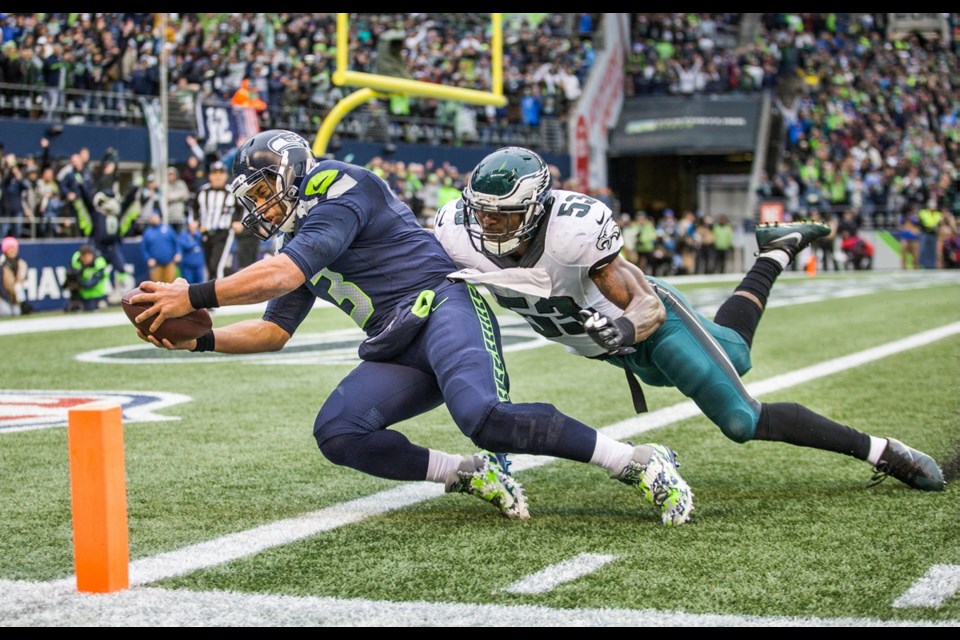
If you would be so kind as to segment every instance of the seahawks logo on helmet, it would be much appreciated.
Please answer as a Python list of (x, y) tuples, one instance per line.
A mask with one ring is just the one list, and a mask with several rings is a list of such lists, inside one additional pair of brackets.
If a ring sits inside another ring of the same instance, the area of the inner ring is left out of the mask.
[(288, 149), (303, 146), (306, 142), (304, 138), (291, 132), (283, 132), (271, 138), (267, 144), (269, 148), (278, 154), (282, 154)]

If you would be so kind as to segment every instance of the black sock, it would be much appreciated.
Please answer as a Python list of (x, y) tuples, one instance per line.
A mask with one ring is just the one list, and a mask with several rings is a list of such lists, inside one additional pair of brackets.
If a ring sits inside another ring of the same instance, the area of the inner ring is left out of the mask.
[(758, 440), (775, 441), (830, 451), (851, 456), (865, 461), (870, 451), (870, 437), (866, 434), (826, 418), (797, 403), (763, 403), (754, 439)]
[(756, 262), (735, 290), (749, 292), (762, 302), (760, 307), (752, 300), (744, 296), (732, 295), (721, 306), (715, 315), (714, 320), (719, 325), (733, 329), (744, 338), (748, 346), (752, 346), (752, 342), (768, 298), (772, 286), (783, 269), (775, 260), (760, 258)]
[(747, 291), (757, 297), (765, 308), (770, 291), (784, 267), (774, 260), (760, 257), (734, 291)]
[(714, 322), (719, 325), (733, 329), (744, 339), (748, 347), (752, 346), (752, 341), (763, 312), (754, 301), (744, 296), (733, 295), (723, 303), (715, 315)]

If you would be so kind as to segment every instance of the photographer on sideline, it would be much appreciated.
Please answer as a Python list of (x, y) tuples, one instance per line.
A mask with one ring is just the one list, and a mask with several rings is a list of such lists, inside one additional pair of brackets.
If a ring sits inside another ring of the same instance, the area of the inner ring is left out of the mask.
[[(90, 245), (83, 245), (74, 254), (71, 260), (72, 272), (68, 273), (66, 285), (69, 289), (71, 281), (75, 282), (76, 298), (73, 297), (74, 290), (71, 288), (71, 300), (79, 298), (83, 311), (90, 312), (98, 310), (101, 306), (106, 304), (107, 269), (108, 261)], [(73, 310), (73, 305), (68, 302), (67, 311)]]

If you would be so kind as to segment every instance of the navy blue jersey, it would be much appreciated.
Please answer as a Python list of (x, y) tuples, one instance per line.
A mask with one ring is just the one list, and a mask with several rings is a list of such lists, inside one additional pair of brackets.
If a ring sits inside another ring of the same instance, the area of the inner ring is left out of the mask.
[(397, 198), (382, 179), (365, 168), (333, 160), (323, 160), (303, 180), (295, 231), (284, 236), (282, 251), (302, 270), (308, 280), (302, 288), (269, 302), (264, 319), (274, 322), (292, 334), (312, 308), (317, 296), (344, 310), (368, 335), (376, 335), (390, 319), (397, 304), (422, 290), (439, 287), (456, 267), (433, 234), (420, 226), (410, 208)]

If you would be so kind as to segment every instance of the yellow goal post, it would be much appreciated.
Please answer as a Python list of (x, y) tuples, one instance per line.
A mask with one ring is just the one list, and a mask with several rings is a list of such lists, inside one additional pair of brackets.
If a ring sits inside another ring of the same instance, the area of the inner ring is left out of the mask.
[(491, 13), (491, 39), (490, 44), (492, 85), (490, 91), (481, 91), (377, 74), (349, 70), (349, 13), (337, 13), (336, 69), (331, 80), (338, 86), (361, 87), (340, 100), (330, 111), (319, 128), (312, 146), (315, 155), (320, 156), (324, 154), (336, 127), (349, 112), (370, 100), (391, 95), (403, 95), (415, 97), (425, 97), (483, 105), (504, 106), (507, 102), (503, 92), (503, 46), (502, 13)]

